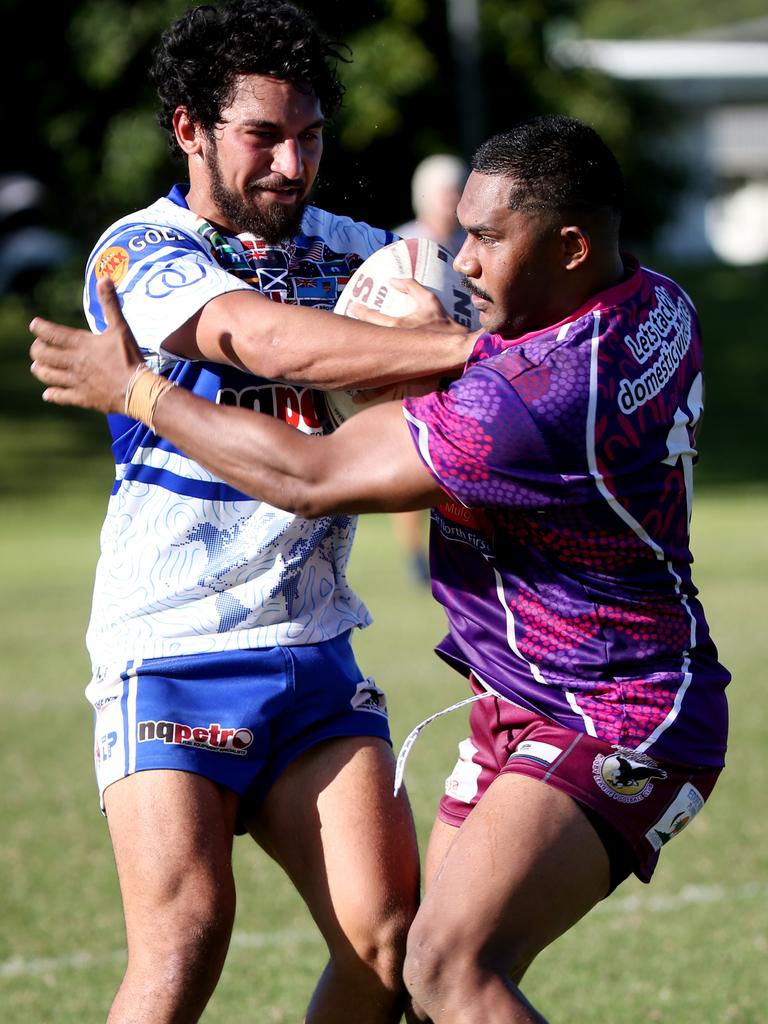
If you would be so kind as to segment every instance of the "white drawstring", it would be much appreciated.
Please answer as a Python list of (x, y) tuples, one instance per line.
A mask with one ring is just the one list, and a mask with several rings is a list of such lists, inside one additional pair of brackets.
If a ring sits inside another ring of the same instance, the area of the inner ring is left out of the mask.
[(402, 784), (406, 761), (414, 744), (420, 733), (425, 727), (436, 719), (485, 697), (497, 695), (492, 691), (487, 689), (480, 693), (475, 694), (429, 716), (415, 727), (408, 735), (404, 741), (397, 758), (394, 785), (394, 795), (396, 798)]

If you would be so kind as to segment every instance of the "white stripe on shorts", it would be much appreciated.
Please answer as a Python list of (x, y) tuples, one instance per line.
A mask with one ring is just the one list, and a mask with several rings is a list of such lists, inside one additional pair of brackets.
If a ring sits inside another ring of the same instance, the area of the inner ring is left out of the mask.
[(128, 688), (126, 706), (126, 775), (134, 774), (136, 770), (137, 740), (137, 697), (138, 691), (137, 668), (141, 665), (141, 661), (134, 663), (126, 674)]

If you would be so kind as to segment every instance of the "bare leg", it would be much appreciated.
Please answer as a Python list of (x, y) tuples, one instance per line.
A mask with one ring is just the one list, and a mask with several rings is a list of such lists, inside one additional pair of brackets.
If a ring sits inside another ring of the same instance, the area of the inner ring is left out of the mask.
[(429, 845), (427, 892), (409, 936), (405, 980), (414, 1000), (415, 1018), (445, 1024), (545, 1024), (543, 1017), (526, 1000), (517, 986), (527, 966), (542, 949), (567, 930), (608, 892), (609, 862), (602, 843), (577, 804), (559, 790), (520, 775), (498, 776), (460, 830), (437, 822)]
[(128, 944), (128, 966), (108, 1018), (109, 1024), (189, 1024), (198, 1020), (218, 980), (229, 943), (235, 906), (235, 895), (231, 867), (232, 836), (238, 796), (202, 777), (182, 771), (142, 771), (111, 784), (104, 796), (122, 896)]
[(306, 1024), (390, 1024), (400, 1020), (405, 998), (401, 975), (407, 932), (417, 907), (419, 878), (417, 846), (411, 813), (403, 793), (395, 800), (392, 795), (394, 762), (389, 746), (383, 740), (356, 737), (326, 741), (309, 750), (288, 767), (272, 788), (250, 828), (255, 839), (281, 864), (308, 905), (327, 943), (330, 957), (307, 1010)]

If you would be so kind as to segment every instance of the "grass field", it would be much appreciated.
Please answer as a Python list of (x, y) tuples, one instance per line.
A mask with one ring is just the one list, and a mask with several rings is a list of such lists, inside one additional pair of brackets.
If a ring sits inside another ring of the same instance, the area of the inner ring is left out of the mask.
[[(91, 761), (90, 715), (82, 694), (88, 668), (82, 643), (105, 490), (94, 486), (106, 468), (101, 461), (83, 468), (81, 493), (66, 491), (54, 499), (7, 497), (0, 506), (2, 660), (0, 664), (0, 776), (3, 782), (3, 839), (0, 849), (0, 1015), (3, 1024), (82, 1024), (103, 1021), (125, 959), (121, 912), (107, 833), (96, 807)], [(695, 512), (696, 575), (722, 656), (734, 674), (730, 763), (705, 812), (664, 852), (655, 882), (649, 888), (630, 880), (571, 933), (545, 952), (527, 975), (526, 991), (547, 1015), (561, 1024), (602, 1024), (615, 1018), (625, 1024), (762, 1024), (768, 1020), (768, 854), (765, 807), (768, 787), (764, 750), (768, 720), (763, 680), (768, 651), (765, 611), (768, 606), (768, 492), (758, 490), (700, 495)], [(234, 939), (222, 980), (204, 1019), (209, 1024), (228, 1021), (297, 1022), (325, 957), (323, 947), (303, 906), (272, 863), (244, 838), (235, 845), (239, 900)], [(442, 631), (442, 615), (427, 593), (409, 585), (386, 517), (369, 517), (361, 526), (351, 573), (377, 620), (356, 642), (360, 663), (388, 689), (396, 744), (423, 716), (465, 694), (462, 683), (430, 651)], [(409, 760), (406, 778), (422, 840), (427, 836), (436, 799), (465, 727), (461, 712), (432, 724), (418, 741)]]

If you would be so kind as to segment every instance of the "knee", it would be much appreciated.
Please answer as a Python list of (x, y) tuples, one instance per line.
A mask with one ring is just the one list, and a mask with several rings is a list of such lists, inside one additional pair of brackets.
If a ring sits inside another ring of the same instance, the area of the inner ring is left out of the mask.
[(451, 954), (454, 968), (456, 967), (456, 949), (449, 950), (439, 931), (430, 927), (425, 927), (417, 920), (412, 927), (408, 938), (403, 971), (404, 984), (414, 1003), (426, 1012), (439, 1001), (444, 994), (448, 983), (448, 965)]
[(471, 993), (480, 993), (487, 985), (489, 977), (505, 975), (505, 971), (484, 948), (460, 929), (451, 929), (434, 921), (417, 919), (409, 935), (403, 971), (404, 984), (414, 1003), (428, 1019), (441, 1019), (434, 1013), (440, 1008), (444, 1009), (464, 1005)]
[(183, 901), (171, 900), (156, 908), (156, 913), (128, 930), (129, 967), (162, 979), (169, 986), (188, 984), (191, 976), (220, 970), (229, 943), (234, 917), (234, 901), (213, 900), (196, 905)]
[(195, 911), (185, 914), (169, 913), (165, 906), (157, 915), (154, 926), (128, 927), (129, 951), (127, 967), (119, 990), (108, 1020), (198, 1020), (219, 978), (226, 954), (233, 916), (220, 910)]
[(406, 950), (408, 931), (415, 913), (415, 907), (392, 908), (374, 920), (368, 920), (348, 929), (343, 940), (335, 943), (331, 949), (331, 958), (336, 967), (347, 971), (373, 973), (386, 987), (394, 990), (402, 987), (402, 973)]

